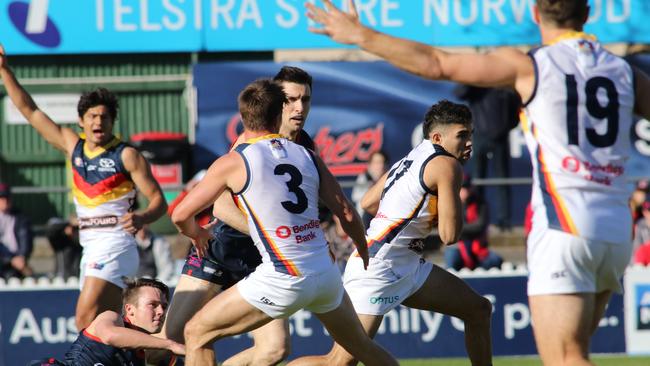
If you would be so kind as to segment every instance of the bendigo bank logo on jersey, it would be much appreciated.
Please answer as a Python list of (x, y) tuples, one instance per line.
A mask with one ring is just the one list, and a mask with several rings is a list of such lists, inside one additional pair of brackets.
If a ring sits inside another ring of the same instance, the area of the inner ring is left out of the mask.
[(277, 227), (275, 231), (277, 238), (285, 239), (294, 234), (296, 243), (303, 243), (311, 240), (316, 238), (316, 233), (312, 230), (320, 228), (320, 220), (312, 220), (306, 224), (300, 225), (295, 225), (291, 227), (284, 225)]
[[(383, 133), (384, 127), (383, 123), (376, 123), (375, 125), (363, 128), (345, 131), (336, 135), (331, 132), (331, 124), (323, 124), (313, 136), (314, 142), (321, 157), (333, 174), (338, 177), (345, 176), (356, 176), (362, 173), (366, 170), (368, 160), (372, 154), (382, 149), (383, 145)], [(241, 119), (238, 114), (230, 118), (226, 127), (226, 136), (230, 144), (234, 143), (237, 139), (242, 130)]]
[(636, 309), (637, 321), (636, 328), (639, 330), (650, 330), (650, 285), (637, 285), (635, 293), (636, 293)]
[(605, 165), (599, 165), (591, 163), (588, 161), (581, 161), (572, 156), (565, 156), (562, 161), (562, 166), (565, 171), (573, 173), (582, 173), (585, 180), (591, 181), (609, 186), (612, 184), (612, 179), (621, 176), (624, 172), (624, 167), (620, 165), (609, 164)]
[(29, 3), (18, 1), (11, 2), (8, 7), (8, 12), (9, 18), (17, 30), (30, 41), (37, 45), (48, 48), (55, 48), (59, 46), (61, 42), (61, 34), (54, 22), (49, 18), (48, 14), (49, 0), (31, 0)]

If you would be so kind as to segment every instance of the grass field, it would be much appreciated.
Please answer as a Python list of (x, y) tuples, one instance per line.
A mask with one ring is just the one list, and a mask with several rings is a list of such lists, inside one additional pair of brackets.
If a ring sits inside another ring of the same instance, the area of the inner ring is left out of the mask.
[[(602, 366), (650, 366), (650, 357), (635, 357), (623, 355), (610, 355), (606, 356), (596, 356), (592, 357), (592, 361), (595, 365)], [(420, 359), (400, 360), (400, 365), (405, 366), (470, 366), (469, 360), (465, 358), (433, 358), (429, 359)], [(494, 360), (494, 366), (542, 366), (541, 361), (536, 357), (496, 357)]]

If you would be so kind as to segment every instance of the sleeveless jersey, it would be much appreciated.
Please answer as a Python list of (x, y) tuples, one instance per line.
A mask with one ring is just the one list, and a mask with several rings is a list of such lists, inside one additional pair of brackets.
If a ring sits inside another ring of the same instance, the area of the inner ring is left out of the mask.
[(393, 165), (389, 171), (385, 184), (377, 213), (370, 224), (367, 234), (370, 256), (391, 262), (391, 268), (407, 268), (416, 269), (411, 264), (420, 259), (424, 246), (424, 238), (430, 234), (438, 219), (437, 206), (437, 194), (429, 189), (425, 184), (423, 179), (424, 169), (427, 163), (436, 156), (443, 155), (452, 156), (440, 146), (434, 144), (429, 140), (424, 140), (405, 157)]
[(580, 33), (569, 33), (554, 44), (542, 47), (530, 53), (536, 69), (536, 82), (535, 91), (525, 107), (524, 132), (533, 167), (533, 187), (532, 192), (533, 228), (552, 228), (585, 238), (618, 243), (630, 240), (632, 224), (628, 202), (631, 187), (625, 180), (625, 163), (630, 155), (630, 140), (628, 135), (633, 121), (634, 93), (633, 71), (626, 61), (606, 51), (593, 37)]
[(332, 266), (327, 244), (318, 219), (319, 175), (315, 160), (310, 151), (276, 134), (250, 140), (234, 148), (246, 162), (247, 180), (242, 191), (235, 194), (239, 206), (247, 215), (251, 236), (262, 257), (261, 267), (294, 276), (301, 276), (321, 273)]
[[(238, 278), (242, 278), (251, 273), (261, 262), (261, 257), (250, 236), (240, 232), (221, 221), (213, 227), (212, 232), (214, 237), (208, 249), (208, 258), (213, 261), (219, 264)], [(310, 136), (301, 128), (295, 140), (295, 143), (313, 151), (314, 149), (314, 143)]]
[(111, 142), (93, 152), (85, 151), (84, 147), (85, 139), (79, 139), (73, 151), (71, 160), (73, 179), (73, 194), (80, 227), (80, 241), (82, 245), (96, 233), (124, 233), (122, 227), (118, 222), (120, 217), (132, 210), (135, 200), (135, 188), (128, 172), (124, 166), (121, 157), (122, 151), (127, 145), (116, 137)]

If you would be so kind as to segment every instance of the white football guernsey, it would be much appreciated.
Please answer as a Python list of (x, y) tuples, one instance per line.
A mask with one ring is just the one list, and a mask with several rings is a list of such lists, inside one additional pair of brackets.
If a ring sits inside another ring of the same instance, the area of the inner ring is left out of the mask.
[(251, 236), (262, 257), (262, 266), (293, 276), (303, 276), (322, 273), (329, 269), (333, 263), (329, 253), (329, 248), (320, 225), (318, 214), (318, 203), (320, 178), (312, 152), (276, 134), (272, 134), (248, 141), (234, 148), (245, 160), (247, 171), (247, 181), (242, 191), (236, 193), (238, 204), (247, 215)]
[(424, 140), (405, 157), (393, 165), (389, 171), (376, 216), (372, 219), (367, 235), (370, 257), (378, 258), (390, 263), (393, 269), (416, 270), (412, 265), (421, 259), (424, 243), (423, 239), (430, 234), (438, 219), (437, 206), (437, 195), (426, 186), (423, 179), (424, 169), (426, 165), (430, 160), (439, 155), (450, 155), (441, 146), (433, 144), (430, 140)]
[(536, 85), (532, 97), (525, 106), (524, 131), (533, 166), (532, 206), (533, 210), (533, 230), (552, 228), (585, 238), (617, 243), (631, 240), (631, 215), (627, 204), (631, 187), (625, 180), (625, 164), (630, 154), (630, 140), (628, 135), (633, 121), (634, 92), (633, 71), (626, 61), (606, 51), (593, 37), (580, 33), (571, 32), (551, 44), (530, 52), (536, 71)]

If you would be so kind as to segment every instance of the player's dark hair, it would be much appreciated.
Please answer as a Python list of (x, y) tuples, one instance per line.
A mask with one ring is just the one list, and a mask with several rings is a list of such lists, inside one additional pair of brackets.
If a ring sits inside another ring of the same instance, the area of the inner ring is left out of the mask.
[(470, 110), (466, 105), (454, 103), (447, 100), (443, 100), (431, 106), (425, 115), (425, 119), (423, 125), (423, 131), (425, 139), (429, 137), (430, 132), (436, 127), (444, 125), (459, 124), (468, 125), (468, 126), (472, 124), (472, 114)]
[(155, 279), (146, 278), (142, 278), (128, 279), (124, 279), (126, 286), (123, 290), (122, 297), (123, 305), (127, 304), (135, 304), (139, 293), (139, 289), (143, 287), (152, 287), (160, 290), (167, 300), (169, 297), (169, 289), (167, 285), (160, 281)]
[(289, 66), (283, 66), (279, 72), (274, 76), (273, 80), (277, 82), (292, 82), (292, 83), (308, 85), (312, 90), (312, 79), (311, 75), (302, 69), (297, 67)]
[(116, 120), (119, 106), (116, 95), (104, 88), (101, 87), (91, 91), (84, 92), (80, 98), (77, 108), (79, 117), (81, 117), (91, 108), (101, 105), (106, 107), (113, 122)]
[(585, 22), (588, 15), (588, 0), (537, 0), (536, 2), (540, 15), (544, 21), (560, 28), (570, 28), (580, 30)]
[(259, 79), (246, 86), (240, 93), (238, 98), (239, 110), (244, 126), (250, 130), (254, 131), (267, 130), (272, 131), (277, 128), (284, 104), (287, 103), (286, 95), (280, 85), (269, 79)]

